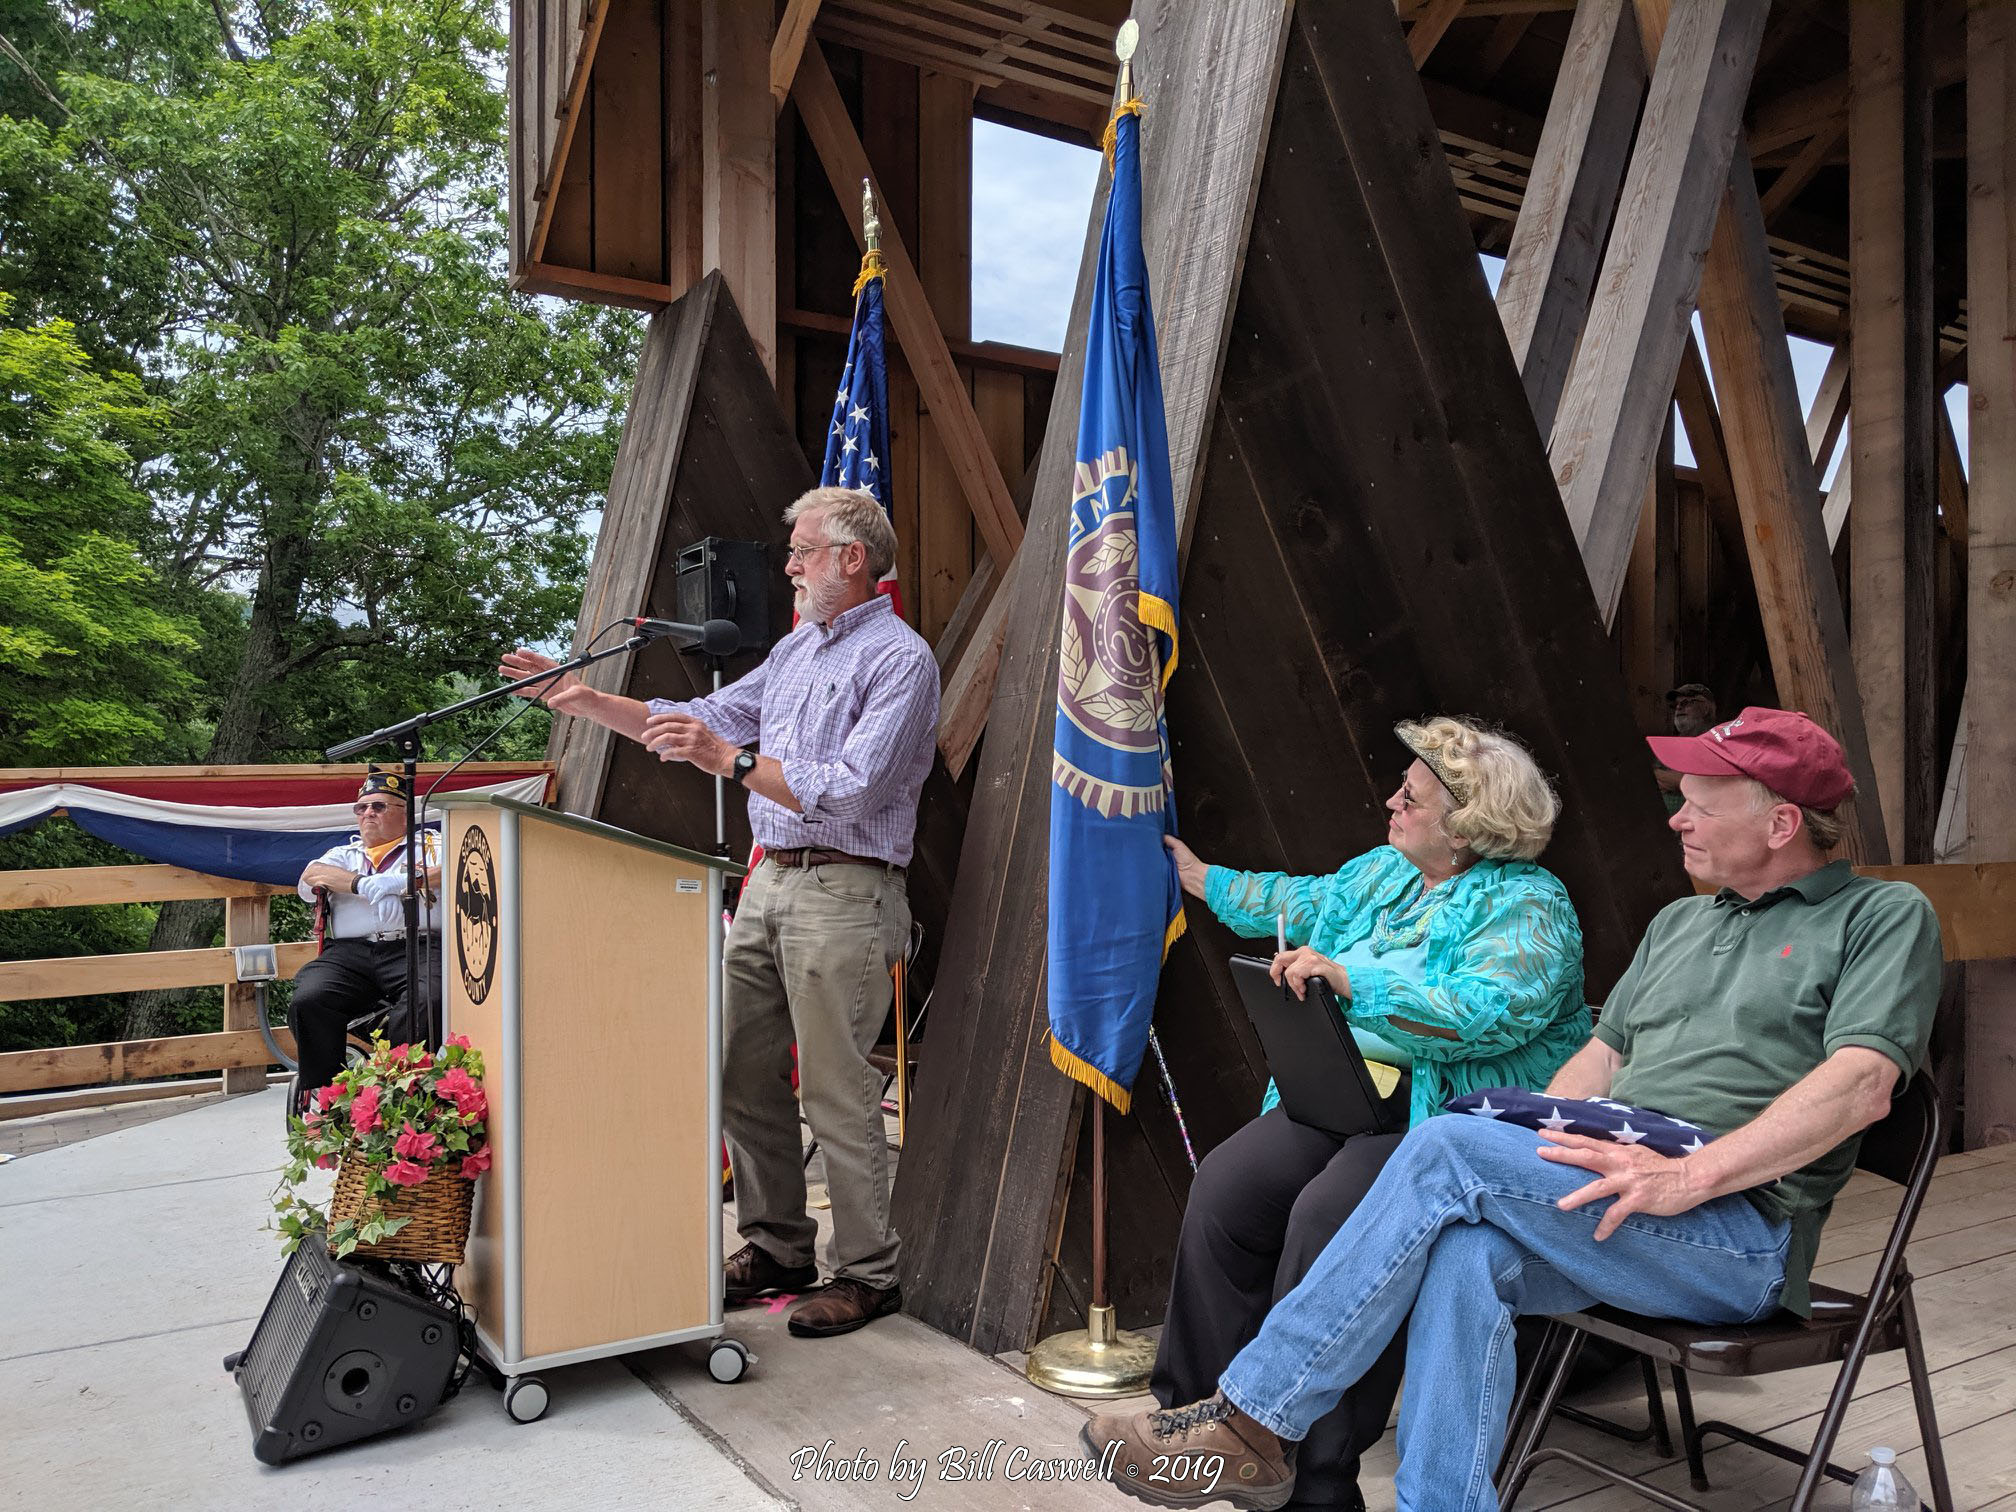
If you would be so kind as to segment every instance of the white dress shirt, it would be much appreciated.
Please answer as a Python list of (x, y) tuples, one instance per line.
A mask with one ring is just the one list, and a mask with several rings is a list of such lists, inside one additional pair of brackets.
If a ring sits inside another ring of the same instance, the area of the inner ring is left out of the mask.
[[(404, 899), (407, 872), (403, 852), (394, 855), (385, 870), (375, 872), (360, 836), (353, 836), (349, 843), (329, 849), (318, 861), (361, 875), (356, 893), (330, 888), (331, 911), (323, 939), (404, 937)], [(441, 927), (438, 902), (421, 895), (422, 932), (438, 933)], [(439, 864), (439, 840), (434, 831), (423, 834), (423, 847), (429, 866)], [(303, 881), (296, 890), (305, 901), (314, 902), (314, 888)]]

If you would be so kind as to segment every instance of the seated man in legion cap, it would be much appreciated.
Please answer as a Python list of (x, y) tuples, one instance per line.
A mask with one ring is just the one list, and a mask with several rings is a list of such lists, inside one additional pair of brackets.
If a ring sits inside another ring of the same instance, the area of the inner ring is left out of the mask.
[[(1439, 1512), (1497, 1507), (1492, 1480), (1514, 1391), (1514, 1319), (1609, 1305), (1709, 1324), (1757, 1321), (1782, 1309), (1810, 1315), (1808, 1275), (1830, 1204), (1853, 1170), (1860, 1139), (1924, 1060), (1941, 978), (1938, 920), (1924, 895), (1908, 884), (1864, 877), (1826, 855), (1841, 833), (1836, 810), (1854, 790), (1837, 742), (1801, 713), (1749, 707), (1696, 737), (1650, 737), (1653, 755), (1680, 775), (1684, 804), (1671, 820), (1688, 873), (1717, 891), (1672, 902), (1656, 916), (1585, 1046), (1558, 1071), (1539, 1100), (1607, 1099), (1608, 1136), (1574, 1134), (1558, 1107), (1523, 1126), (1508, 1121), (1509, 1098), (1428, 1119), (1409, 1133), (1345, 1225), (1220, 1377), (1213, 1397), (1169, 1410), (1093, 1418), (1085, 1434), (1095, 1453), (1120, 1440), (1117, 1462), (1142, 1471), (1114, 1482), (1142, 1499), (1181, 1507), (1221, 1499), (1241, 1507), (1283, 1507), (1295, 1494), (1294, 1446), (1407, 1326), (1405, 1389), (1398, 1434), (1397, 1506)], [(1667, 1155), (1641, 1141), (1646, 1109), (1699, 1130)]]
[(299, 1097), (330, 1083), (343, 1066), (348, 1024), (390, 999), (395, 1005), (386, 1033), (396, 1044), (428, 1040), (439, 997), (440, 923), (434, 895), (439, 882), (435, 837), (423, 834), (421, 994), (408, 994), (405, 920), (407, 792), (403, 775), (374, 768), (368, 772), (353, 808), (359, 833), (351, 840), (330, 850), (303, 870), (298, 891), (317, 908), (323, 950), (296, 977), (288, 1019), (297, 1043)]

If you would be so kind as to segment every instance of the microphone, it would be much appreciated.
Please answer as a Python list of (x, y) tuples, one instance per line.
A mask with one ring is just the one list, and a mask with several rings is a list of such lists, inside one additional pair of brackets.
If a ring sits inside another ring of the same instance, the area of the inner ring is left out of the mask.
[(634, 617), (627, 620), (637, 632), (647, 637), (673, 639), (685, 645), (696, 646), (707, 656), (724, 657), (735, 654), (741, 647), (742, 635), (734, 620), (710, 619), (699, 625), (642, 617)]

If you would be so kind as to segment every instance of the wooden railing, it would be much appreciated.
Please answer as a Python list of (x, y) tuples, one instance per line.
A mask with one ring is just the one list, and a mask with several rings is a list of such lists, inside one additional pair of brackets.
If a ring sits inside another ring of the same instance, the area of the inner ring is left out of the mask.
[[(224, 947), (0, 962), (0, 1001), (16, 1002), (93, 994), (219, 986), (224, 994), (222, 1032), (0, 1053), (0, 1095), (219, 1071), (227, 1093), (263, 1088), (272, 1058), (258, 1027), (257, 988), (235, 981), (233, 947), (270, 941), (270, 898), (279, 888), (207, 875), (171, 866), (141, 864), (0, 873), (0, 910), (209, 899), (222, 900), (226, 911)], [(280, 977), (290, 980), (316, 952), (312, 943), (286, 943), (277, 948)], [(0, 1105), (0, 1117), (42, 1110), (43, 1104)], [(291, 1053), (291, 1037), (286, 1029), (275, 1029), (275, 1039)]]

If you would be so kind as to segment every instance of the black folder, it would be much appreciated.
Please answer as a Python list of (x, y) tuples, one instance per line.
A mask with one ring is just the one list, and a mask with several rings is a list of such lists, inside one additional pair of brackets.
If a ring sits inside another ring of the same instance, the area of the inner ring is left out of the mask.
[(1404, 1075), (1390, 1097), (1381, 1097), (1328, 983), (1316, 978), (1305, 984), (1306, 997), (1298, 1000), (1290, 988), (1271, 981), (1269, 960), (1234, 955), (1229, 962), (1241, 999), (1259, 1036), (1285, 1112), (1295, 1121), (1340, 1137), (1404, 1131), (1408, 1118), (1409, 1082)]

